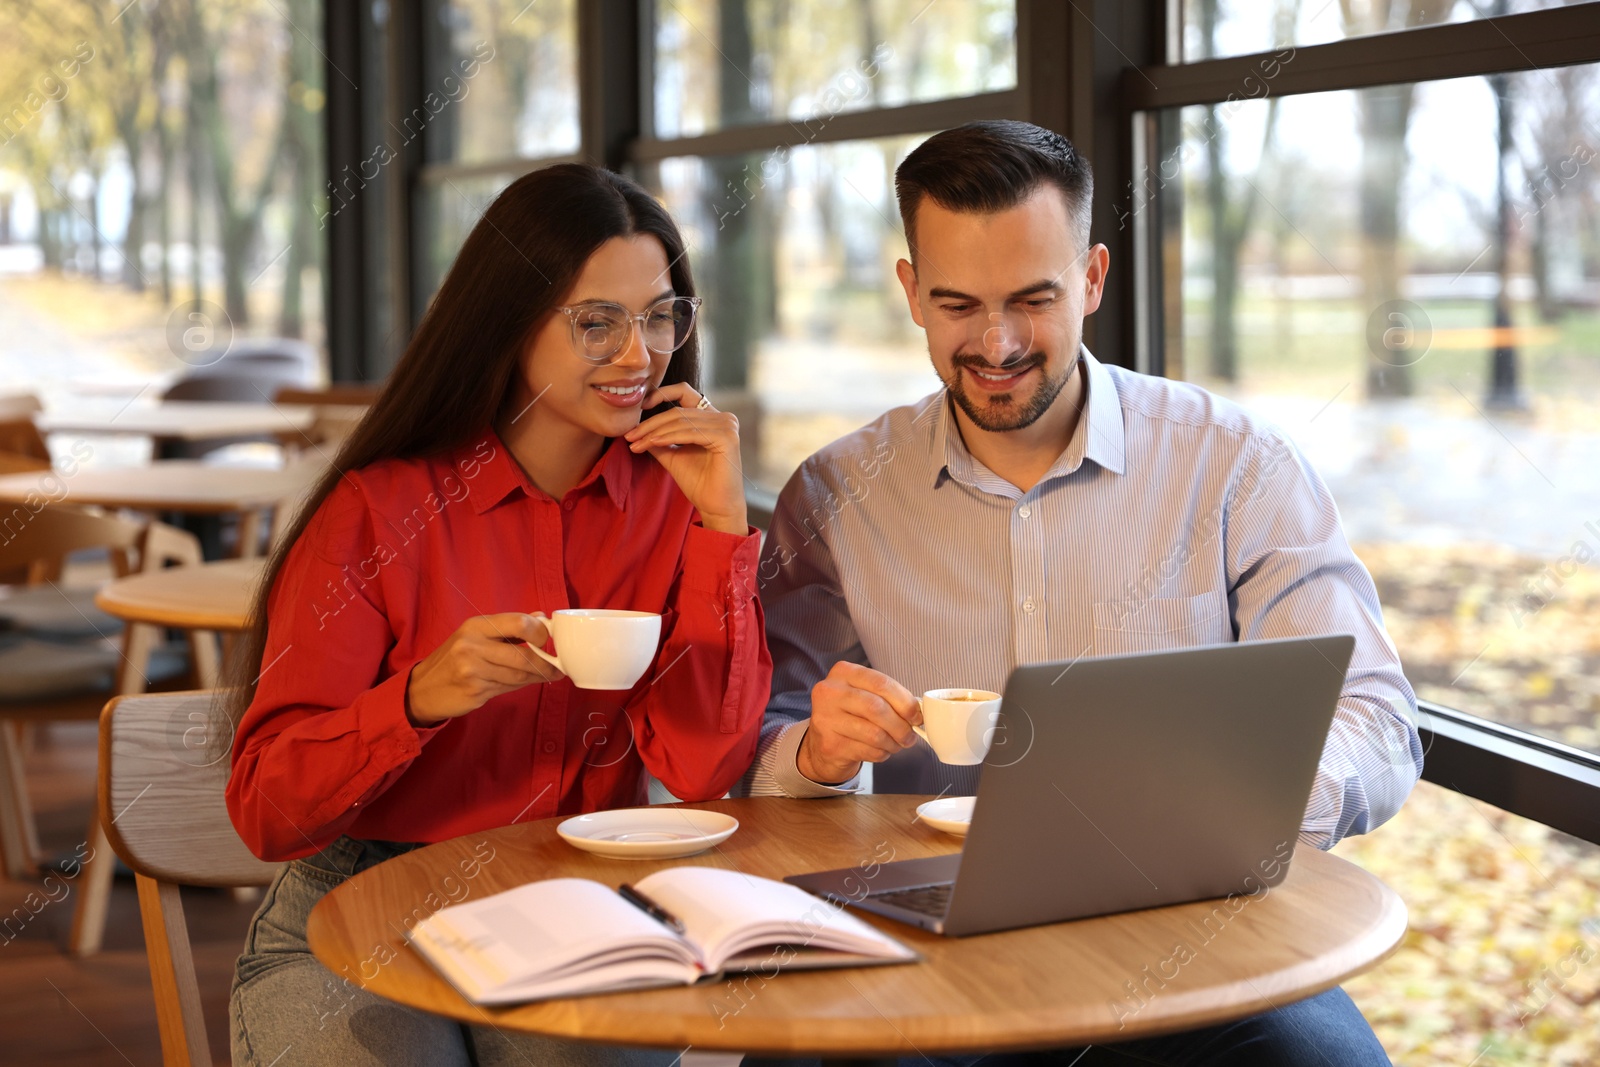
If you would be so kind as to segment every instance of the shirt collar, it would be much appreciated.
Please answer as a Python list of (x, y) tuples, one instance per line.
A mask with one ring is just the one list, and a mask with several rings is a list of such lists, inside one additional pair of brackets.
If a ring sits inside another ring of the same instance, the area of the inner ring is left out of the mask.
[[(1085, 376), (1086, 403), (1073, 437), (1041, 482), (1075, 471), (1086, 458), (1112, 473), (1125, 474), (1124, 423), (1116, 384), (1110, 373), (1085, 346), (1080, 346), (1082, 372)], [(969, 452), (955, 424), (951, 401), (947, 389), (930, 411), (929, 485), (936, 488), (946, 473), (957, 480), (973, 485), (989, 474)]]
[[(481, 515), (519, 490), (526, 496), (545, 495), (528, 478), (496, 431), (490, 429), (475, 438), (452, 457), (452, 465), (464, 480), (474, 512)], [(634, 456), (622, 438), (611, 440), (595, 465), (571, 492), (580, 493), (600, 481), (617, 510), (625, 510), (629, 494)]]

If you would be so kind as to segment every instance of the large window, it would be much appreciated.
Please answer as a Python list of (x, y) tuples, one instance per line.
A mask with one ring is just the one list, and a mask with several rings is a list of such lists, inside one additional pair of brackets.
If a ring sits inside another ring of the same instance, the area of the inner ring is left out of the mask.
[(757, 420), (743, 419), (744, 432), (758, 434), (759, 465), (746, 472), (757, 484), (775, 492), (806, 456), (897, 405), (911, 402), (939, 388), (920, 333), (911, 319), (893, 265), (907, 253), (892, 189), (893, 169), (922, 136), (810, 146), (732, 157), (677, 157), (660, 163), (660, 186), (667, 204), (684, 227), (697, 282), (706, 296), (704, 345), (708, 382), (722, 393), (744, 394)]
[(266, 336), (304, 341), (319, 352), (324, 344), (325, 220), (332, 206), (323, 156), (326, 91), (320, 0), (106, 4), (91, 0), (64, 0), (60, 3), (11, 5), (0, 40), (0, 322), (0, 363), (5, 391), (34, 390), (48, 403), (85, 393), (156, 391), (194, 366), (192, 339), (203, 336), (205, 352), (225, 351), (234, 339)]
[(577, 0), (433, 0), (423, 6), (421, 85), (411, 91), (420, 106), (407, 109), (408, 130), (413, 123), (423, 146), (415, 210), (413, 316), (438, 285), (484, 207), (515, 177), (549, 161), (574, 157), (580, 146), (577, 21)]
[[(650, 62), (653, 72), (651, 157), (639, 168), (642, 179), (657, 189), (687, 231), (697, 281), (708, 297), (703, 323), (709, 382), (724, 405), (741, 413), (748, 476), (756, 492), (775, 492), (808, 454), (895, 406), (916, 400), (939, 387), (893, 268), (906, 251), (893, 189), (893, 169), (930, 130), (962, 121), (955, 112), (924, 111), (899, 118), (894, 109), (1011, 90), (1018, 85), (1017, 10), (1011, 0), (812, 0), (784, 4), (757, 0), (655, 0)], [(708, 144), (716, 131), (749, 130), (757, 150), (725, 153)], [(841, 136), (840, 118), (887, 115), (875, 137)], [(695, 155), (673, 153), (677, 138), (695, 142)]]
[(1600, 66), (1586, 66), (1189, 107), (1177, 115), (1183, 140), (1169, 161), (1182, 211), (1181, 325), (1168, 336), (1167, 371), (1239, 400), (1272, 418), (1297, 439), (1332, 488), (1350, 538), (1377, 581), (1391, 631), (1420, 696), (1600, 753), (1600, 650), (1593, 621), (1600, 610), (1600, 433), (1600, 140)]
[(724, 127), (789, 119), (813, 124), (837, 113), (944, 99), (1016, 86), (1015, 9), (1011, 0), (947, 0), (936, 5), (917, 0), (654, 0), (654, 132), (661, 137), (691, 136)]
[[(822, 0), (654, 0), (639, 7), (640, 91), (632, 136), (649, 135), (650, 150), (614, 161), (662, 196), (684, 229), (696, 278), (707, 300), (701, 323), (706, 381), (722, 406), (740, 413), (750, 488), (757, 497), (775, 492), (806, 456), (892, 407), (921, 397), (939, 387), (893, 271), (905, 248), (892, 186), (893, 169), (930, 129), (961, 121), (960, 113), (941, 110), (977, 95), (1014, 91), (1018, 84), (1017, 13), (1012, 0)], [(436, 3), (423, 21), (425, 86), (451, 98), (427, 123), (411, 245), (420, 297), (433, 292), (485, 205), (517, 175), (581, 149), (580, 53), (617, 79), (633, 51), (595, 26), (583, 31), (575, 2), (454, 0)], [(887, 116), (871, 136), (849, 136), (842, 123)], [(710, 143), (721, 130), (746, 139), (734, 152)], [(899, 117), (908, 104), (934, 108)], [(593, 113), (614, 106), (590, 100)]]
[(576, 152), (579, 148), (575, 2), (568, 0), (512, 3), (498, 0), (447, 0), (436, 7), (437, 32), (429, 36), (427, 79), (455, 106), (440, 108), (428, 144), (428, 161), (470, 164), (496, 163)]

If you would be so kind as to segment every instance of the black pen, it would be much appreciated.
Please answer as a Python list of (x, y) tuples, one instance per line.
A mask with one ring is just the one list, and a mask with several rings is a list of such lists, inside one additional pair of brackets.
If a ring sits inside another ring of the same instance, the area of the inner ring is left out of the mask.
[(644, 894), (628, 884), (621, 884), (618, 889), (619, 895), (632, 904), (676, 933), (684, 935), (685, 929), (683, 923)]

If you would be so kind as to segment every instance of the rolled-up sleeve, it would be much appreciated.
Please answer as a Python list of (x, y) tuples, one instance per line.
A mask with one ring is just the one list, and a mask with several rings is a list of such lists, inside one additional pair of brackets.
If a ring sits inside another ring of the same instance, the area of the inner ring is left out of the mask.
[(1355, 637), (1354, 651), (1314, 781), (1300, 839), (1324, 850), (1346, 836), (1372, 830), (1397, 813), (1421, 774), (1423, 754), (1416, 726), (1417, 699), (1403, 672), (1396, 648), (1387, 634), (1373, 580), (1344, 537), (1334, 499), (1318, 475), (1294, 446), (1274, 431), (1259, 434), (1241, 462), (1230, 494), (1226, 530), (1229, 594), (1239, 641), (1261, 640), (1319, 633), (1348, 633)]

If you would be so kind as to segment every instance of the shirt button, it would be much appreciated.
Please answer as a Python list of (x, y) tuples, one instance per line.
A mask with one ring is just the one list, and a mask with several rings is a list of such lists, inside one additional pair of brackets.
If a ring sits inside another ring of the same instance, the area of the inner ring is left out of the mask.
[(575, 502), (571, 500), (567, 500), (563, 504), (563, 508), (570, 513), (575, 507)]
[(743, 561), (739, 561), (735, 563), (735, 570), (741, 573), (745, 572), (749, 569), (747, 563)]
[(555, 753), (557, 746), (555, 742), (547, 740), (543, 744), (542, 746), (544, 753), (548, 754)]
[(1024, 601), (1022, 606), (1025, 613), (1032, 614), (1036, 611), (1036, 605), (1034, 599), (1030, 597)]
[(1027, 505), (1024, 505), (1018, 509), (1018, 514), (1023, 520), (1031, 516), (1031, 507)]

